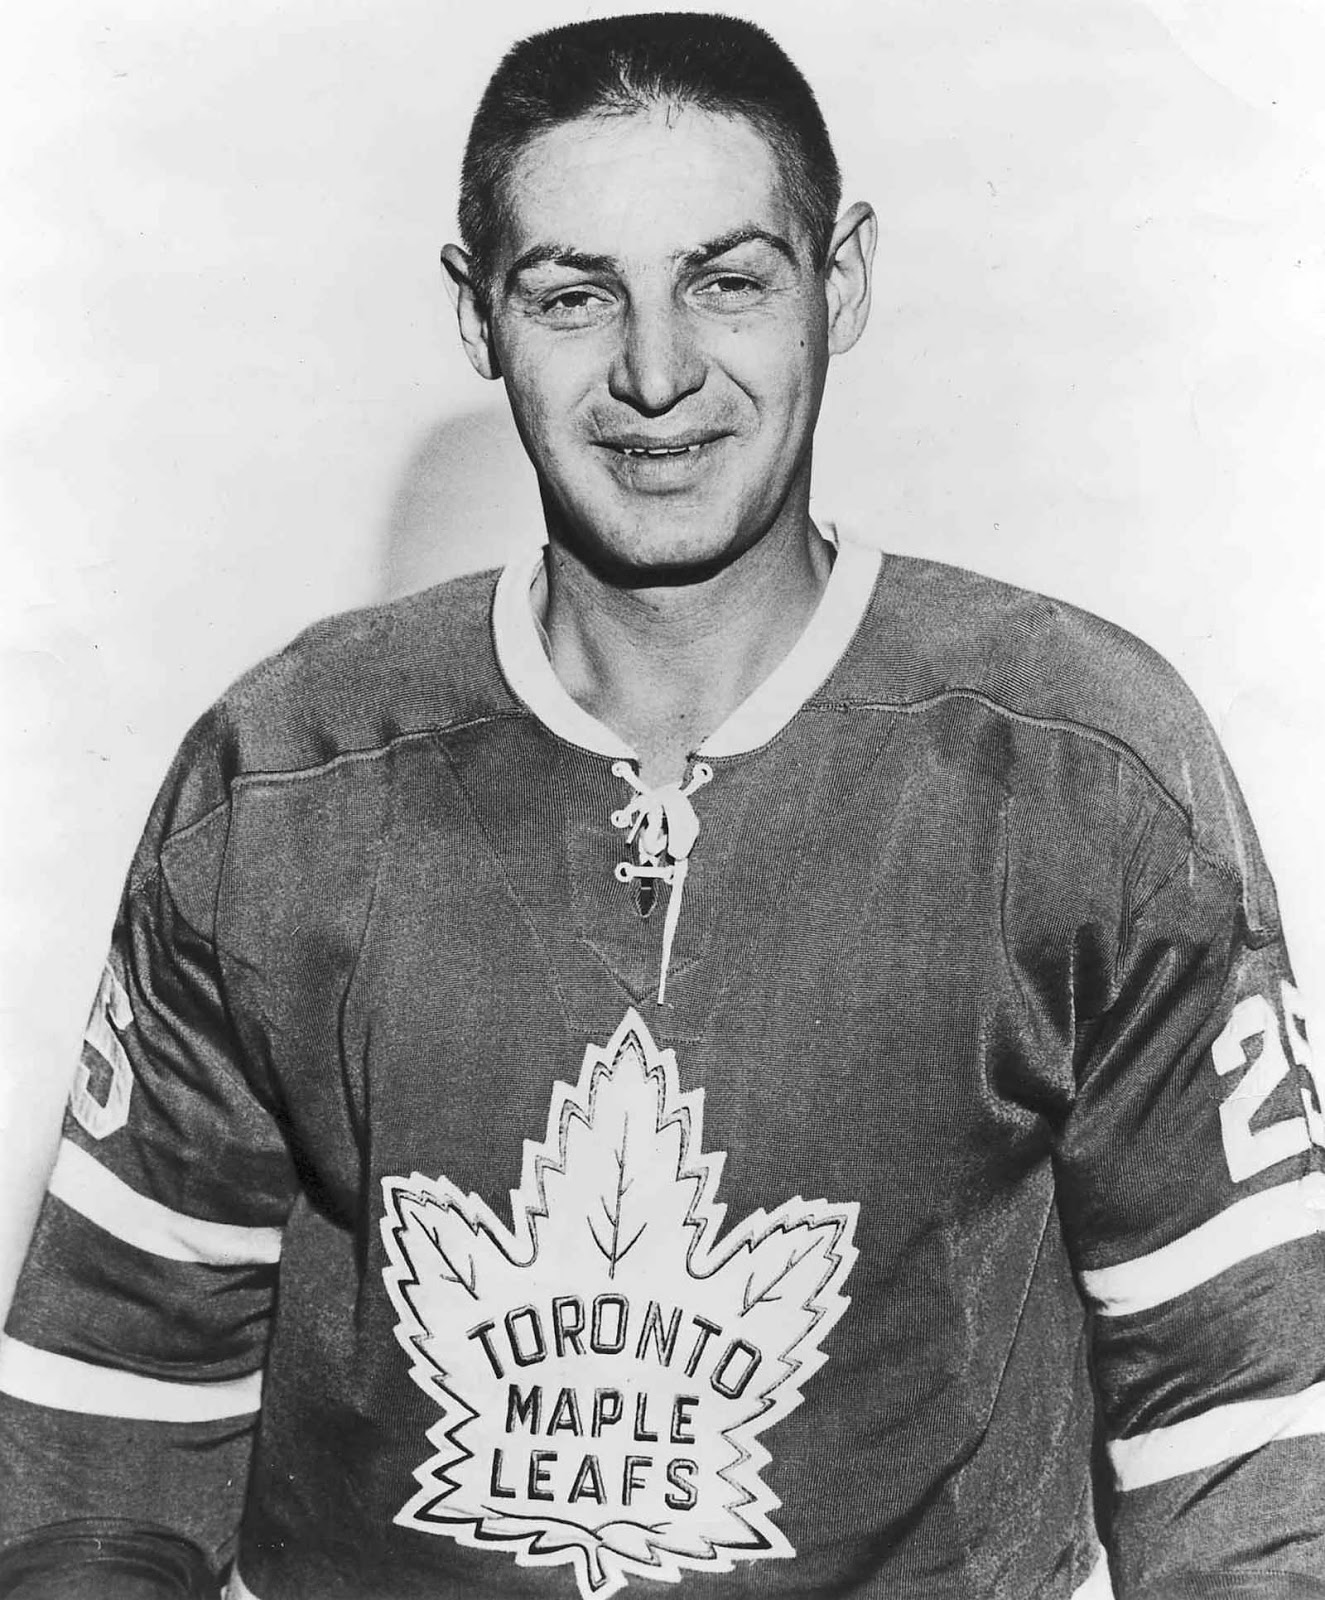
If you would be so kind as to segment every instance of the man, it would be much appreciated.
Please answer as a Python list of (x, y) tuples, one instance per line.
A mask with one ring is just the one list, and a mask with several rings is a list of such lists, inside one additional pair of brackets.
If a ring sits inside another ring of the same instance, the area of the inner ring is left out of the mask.
[(318, 627), (236, 685), (185, 741), (132, 868), (49, 1196), (0, 1353), (0, 1512), (23, 1595), (77, 1572), (166, 1566), (194, 1545), (237, 1597), (606, 1595), (664, 1580), (691, 1596), (1107, 1596), (1092, 1493), (1093, 1371), (1117, 1496), (1105, 1511), (1116, 1594), (1285, 1596), (1325, 1591), (1322, 1099), (1265, 869), (1231, 775), (1183, 686), (1143, 647), (1095, 618), (951, 569), (881, 557), (808, 516), (812, 437), (827, 367), (864, 329), (876, 222), (862, 204), (838, 214), (838, 172), (813, 96), (780, 50), (745, 22), (675, 14), (582, 24), (525, 41), (502, 63), (479, 108), (465, 158), (461, 248), (444, 252), (469, 359), (505, 386), (542, 490), (549, 544), (542, 558)]

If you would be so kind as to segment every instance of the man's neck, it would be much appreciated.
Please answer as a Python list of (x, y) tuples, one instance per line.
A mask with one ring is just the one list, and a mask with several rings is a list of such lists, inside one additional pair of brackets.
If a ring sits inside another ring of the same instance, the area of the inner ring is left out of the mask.
[(776, 529), (715, 576), (690, 585), (633, 589), (606, 584), (559, 544), (549, 545), (545, 591), (539, 607), (554, 672), (574, 701), (638, 751), (642, 778), (651, 786), (681, 779), (689, 756), (776, 667), (796, 643), (814, 613), (831, 571), (833, 552), (808, 520), (788, 534)]

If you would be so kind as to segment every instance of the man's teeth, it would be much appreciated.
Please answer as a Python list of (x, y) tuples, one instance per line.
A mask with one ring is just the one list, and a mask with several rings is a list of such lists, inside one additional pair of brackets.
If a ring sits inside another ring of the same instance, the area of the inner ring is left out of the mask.
[(693, 453), (701, 447), (701, 442), (677, 447), (647, 448), (622, 447), (622, 453), (628, 456), (662, 457)]

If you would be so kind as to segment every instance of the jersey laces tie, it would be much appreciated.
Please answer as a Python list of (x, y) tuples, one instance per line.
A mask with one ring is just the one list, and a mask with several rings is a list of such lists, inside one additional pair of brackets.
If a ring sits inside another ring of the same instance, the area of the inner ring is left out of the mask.
[(638, 860), (620, 862), (614, 870), (618, 881), (629, 884), (641, 878), (664, 882), (669, 890), (665, 919), (657, 1004), (665, 1003), (666, 985), (690, 856), (698, 836), (700, 822), (689, 797), (713, 779), (713, 768), (706, 762), (696, 760), (684, 784), (672, 783), (650, 788), (645, 785), (629, 760), (616, 760), (611, 769), (614, 775), (628, 783), (633, 791), (628, 803), (611, 814), (611, 824), (625, 833), (627, 841), (635, 845)]

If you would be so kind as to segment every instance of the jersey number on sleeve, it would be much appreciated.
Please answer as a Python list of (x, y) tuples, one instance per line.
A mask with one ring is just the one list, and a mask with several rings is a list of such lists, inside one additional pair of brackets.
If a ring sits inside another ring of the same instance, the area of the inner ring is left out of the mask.
[(104, 968), (85, 1034), (83, 1047), (70, 1098), (70, 1107), (79, 1124), (98, 1141), (120, 1129), (127, 1122), (133, 1078), (131, 1064), (116, 1031), (125, 1028), (133, 1019), (128, 995), (109, 964)]
[[(1266, 997), (1258, 995), (1240, 1001), (1211, 1050), (1216, 1072), (1222, 1076), (1246, 1067), (1244, 1075), (1220, 1107), (1223, 1144), (1230, 1175), (1235, 1182), (1247, 1179), (1271, 1166), (1309, 1149), (1313, 1142), (1325, 1146), (1325, 1123), (1322, 1074), (1316, 1067), (1306, 1037), (1305, 1015), (1295, 986), (1284, 981), (1282, 991), (1291, 1058), (1307, 1080), (1300, 1088), (1304, 1116), (1295, 1115), (1252, 1129), (1253, 1118), (1292, 1069), (1284, 1048), (1276, 1009)], [(1250, 1047), (1257, 1040), (1261, 1047), (1254, 1057)]]

